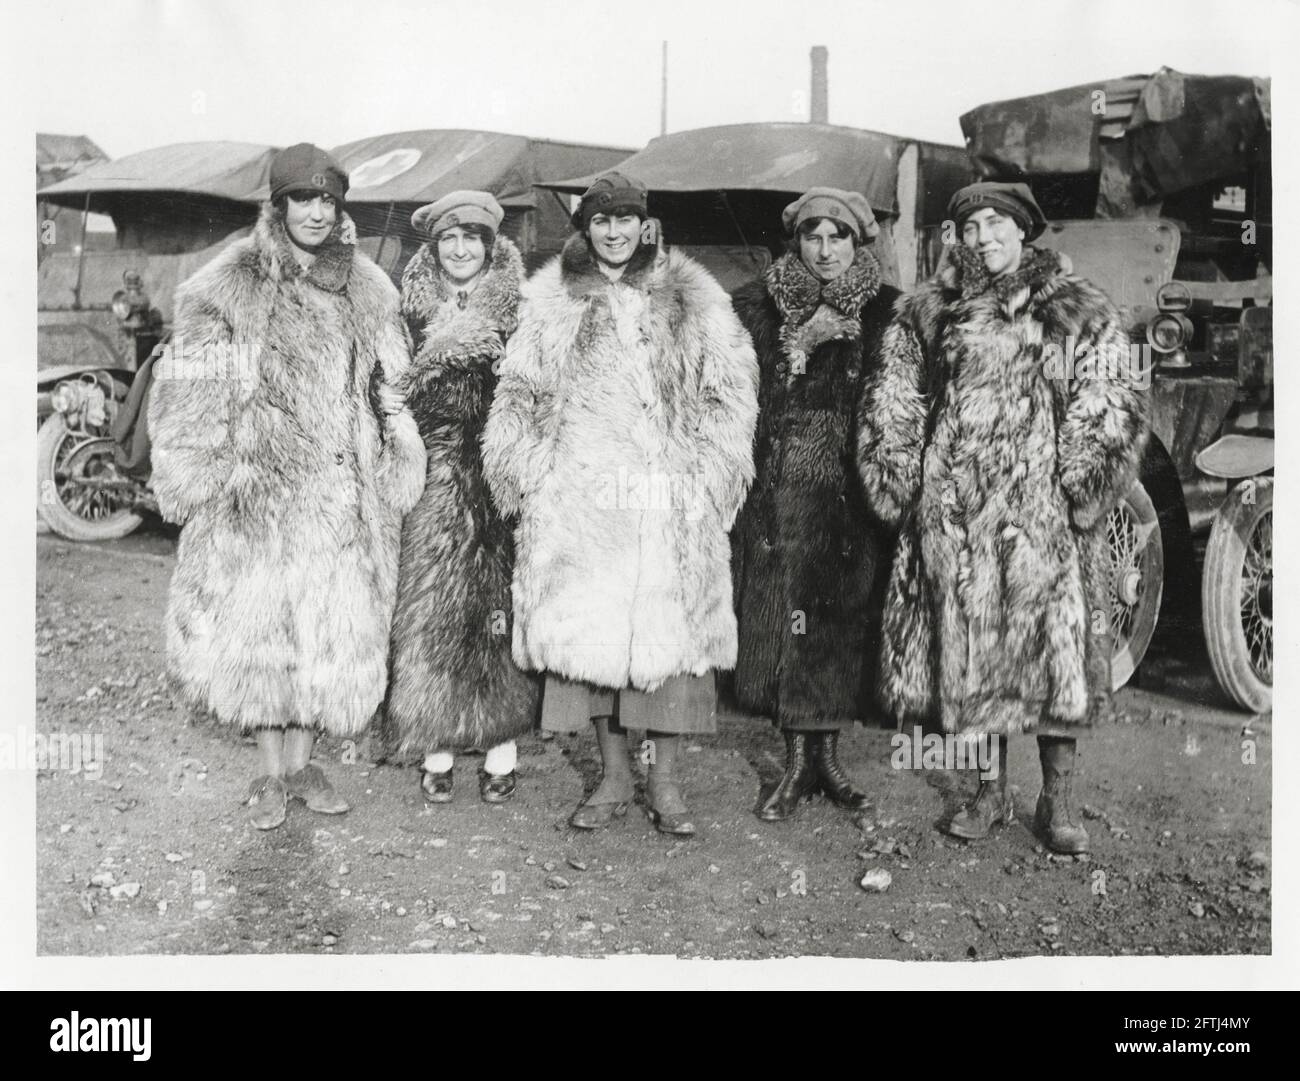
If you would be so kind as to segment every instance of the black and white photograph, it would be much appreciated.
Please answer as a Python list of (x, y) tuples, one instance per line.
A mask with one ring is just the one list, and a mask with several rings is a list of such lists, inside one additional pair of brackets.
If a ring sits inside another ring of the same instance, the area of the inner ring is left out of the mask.
[[(57, 0), (11, 9), (5, 300), (16, 335), (6, 367), (5, 454), (35, 515), (9, 514), (0, 782), (5, 816), (4, 956), (9, 988), (1296, 988), (1293, 738), (1287, 739), (1287, 649), (1274, 656), (1275, 403), (1273, 198), (1294, 191), (1292, 61), (1300, 18), (1290, 2), (861, 2), (602, 3)], [(1249, 1033), (1188, 1033), (1225, 1053), (1249, 1053)]]

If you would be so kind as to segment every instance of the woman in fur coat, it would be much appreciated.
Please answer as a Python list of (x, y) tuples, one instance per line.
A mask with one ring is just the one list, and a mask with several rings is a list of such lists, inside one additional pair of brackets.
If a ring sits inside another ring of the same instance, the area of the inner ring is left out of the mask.
[(599, 787), (569, 820), (577, 828), (598, 829), (626, 811), (635, 788), (627, 756), (626, 727), (648, 731), (647, 812), (662, 832), (686, 835), (695, 831), (674, 773), (681, 734), (715, 730), (714, 668), (732, 668), (737, 653), (727, 535), (751, 480), (757, 373), (752, 347), (722, 288), (692, 259), (661, 246), (657, 223), (647, 217), (645, 186), (614, 172), (596, 179), (574, 215), (578, 234), (525, 285), (519, 328), (509, 345), (484, 439), (485, 475), (503, 513), (517, 515), (513, 650), (520, 667), (547, 673), (542, 710), (543, 729), (574, 732), (595, 720), (604, 773)]
[(1137, 363), (1116, 309), (1103, 292), (1071, 272), (1067, 257), (1026, 245), (1046, 227), (1042, 213), (1024, 184), (979, 183), (958, 191), (948, 210), (962, 237), (935, 278), (901, 301), (884, 345), (880, 370), (864, 397), (857, 455), (870, 500), (882, 517), (902, 524), (886, 613), (881, 665), (884, 702), (904, 724), (938, 716), (944, 731), (997, 739), (998, 772), (946, 827), (955, 836), (976, 840), (1012, 814), (1006, 798), (1006, 739), (1021, 732), (1037, 732), (1043, 783), (1034, 825), (1054, 851), (1086, 852), (1089, 837), (1070, 806), (1076, 738), (1108, 700), (1110, 643), (1106, 624), (1110, 610), (1105, 528), (1108, 514), (1135, 480), (1149, 426), (1149, 373)]
[(854, 461), (856, 411), (863, 381), (868, 377), (899, 291), (883, 284), (871, 242), (880, 230), (866, 200), (861, 194), (815, 187), (786, 208), (783, 217), (791, 248), (756, 282), (735, 294), (735, 310), (753, 337), (761, 372), (755, 483), (733, 534), (739, 648), (734, 685), (739, 704), (778, 723), (786, 744), (785, 774), (757, 812), (762, 820), (775, 821), (791, 817), (801, 800), (819, 790), (840, 806), (861, 809), (868, 801), (853, 785), (836, 757), (839, 732), (867, 714), (878, 615), (868, 608), (879, 566), (886, 557), (885, 540), (869, 513)]
[(454, 749), (482, 748), (487, 751), (479, 796), (488, 803), (504, 803), (515, 791), (516, 738), (533, 728), (538, 694), (535, 680), (512, 663), (509, 624), (513, 541), (511, 529), (495, 509), (483, 479), (480, 441), (497, 380), (495, 368), (516, 325), (524, 269), (518, 249), (498, 232), (504, 213), (490, 193), (461, 190), (415, 212), (412, 225), (431, 238), (409, 262), (402, 280), (402, 307), (414, 344), (414, 355), (402, 388), (428, 449), (428, 473), (424, 494), (404, 522), (397, 604), (393, 624), (388, 714), (399, 734), (402, 749), (426, 752), (420, 786), (428, 803), (451, 801)]
[(271, 196), (251, 237), (232, 245), (180, 288), (171, 351), (157, 367), (148, 410), (153, 442), (153, 485), (163, 517), (182, 525), (165, 624), (168, 664), (186, 699), (231, 725), (257, 734), (263, 773), (250, 787), (249, 818), (258, 829), (279, 826), (291, 795), (319, 813), (342, 813), (349, 808), (310, 759), (315, 731), (355, 737), (366, 727), (384, 695), (402, 516), (417, 500), (424, 477), (424, 450), (415, 424), (395, 388), (407, 370), (408, 348), (395, 288), (381, 270), (355, 249), (355, 229), (342, 207), (347, 175), (319, 148), (301, 143), (282, 151), (271, 161)]

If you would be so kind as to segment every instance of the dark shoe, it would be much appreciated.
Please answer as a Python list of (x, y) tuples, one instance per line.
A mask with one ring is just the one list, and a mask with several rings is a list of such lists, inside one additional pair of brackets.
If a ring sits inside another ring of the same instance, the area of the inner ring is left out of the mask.
[(591, 831), (603, 829), (609, 826), (613, 818), (626, 816), (631, 801), (622, 801), (615, 803), (583, 803), (573, 813), (568, 820), (571, 827)]
[(952, 836), (968, 840), (983, 840), (994, 825), (1001, 823), (1009, 824), (1015, 820), (1013, 806), (1006, 794), (1005, 775), (1001, 774), (996, 781), (982, 781), (972, 802), (961, 809), (944, 827), (945, 831)]
[(249, 822), (258, 830), (270, 830), (279, 826), (285, 821), (287, 805), (287, 790), (282, 779), (267, 775), (254, 780), (250, 786), (247, 802)]
[[(655, 794), (657, 799), (652, 800), (650, 787), (647, 785), (645, 810), (648, 816), (659, 832), (669, 835), (687, 837), (692, 836), (697, 832), (681, 793), (675, 782), (665, 781), (660, 783)], [(668, 812), (660, 811), (655, 805), (656, 801), (667, 806), (678, 805), (682, 810)]]
[(290, 796), (304, 801), (310, 811), (333, 815), (346, 813), (351, 807), (334, 789), (318, 766), (308, 764), (299, 771), (286, 777), (285, 782)]
[(1089, 838), (1086, 830), (1075, 818), (1071, 802), (1071, 784), (1075, 757), (1076, 741), (1070, 738), (1039, 737), (1039, 752), (1043, 775), (1043, 788), (1038, 798), (1035, 815), (1035, 830), (1049, 849), (1060, 854), (1073, 855), (1085, 853), (1089, 848)]
[(484, 802), (492, 804), (501, 804), (509, 801), (514, 795), (516, 787), (516, 773), (512, 771), (503, 775), (494, 775), (484, 772), (480, 777), (480, 796)]
[(850, 778), (837, 758), (838, 731), (831, 731), (810, 733), (807, 737), (809, 748), (808, 756), (816, 773), (821, 792), (835, 804), (852, 810), (861, 810), (867, 808), (870, 802), (866, 794), (854, 788)]
[(421, 788), (425, 802), (431, 804), (441, 804), (453, 802), (453, 768), (443, 773), (432, 773), (422, 770), (421, 783)]
[(974, 799), (959, 811), (943, 828), (949, 835), (968, 840), (981, 840), (987, 837), (993, 826), (1000, 823), (1009, 824), (1014, 821), (1014, 808), (1007, 791), (1007, 739), (998, 737), (998, 773), (996, 778), (981, 781)]
[(787, 752), (785, 771), (778, 784), (759, 810), (758, 817), (765, 821), (780, 821), (791, 817), (795, 812), (799, 803), (816, 793), (819, 781), (817, 771), (809, 757), (809, 742), (805, 733), (785, 729), (783, 733)]

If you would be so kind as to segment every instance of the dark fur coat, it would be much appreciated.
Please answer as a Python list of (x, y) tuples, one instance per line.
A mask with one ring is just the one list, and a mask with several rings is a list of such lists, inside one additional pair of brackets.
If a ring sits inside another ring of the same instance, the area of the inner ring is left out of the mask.
[(379, 391), (400, 384), (410, 357), (393, 284), (355, 245), (351, 221), (344, 213), (309, 270), (295, 262), (282, 216), (268, 203), (251, 237), (234, 243), (184, 283), (179, 292), (171, 354), (156, 364), (147, 417), (153, 436), (153, 486), (164, 518), (183, 524), (165, 623), (168, 664), (186, 699), (245, 729), (316, 725), (340, 737), (356, 735), (367, 725), (384, 696), (402, 517), (420, 495), (426, 455), (410, 412), (384, 415)]
[(887, 559), (887, 538), (869, 512), (855, 464), (856, 415), (863, 382), (869, 375), (899, 291), (881, 284), (879, 266), (868, 248), (859, 248), (853, 266), (823, 289), (798, 256), (790, 253), (775, 262), (762, 279), (743, 288), (734, 296), (735, 309), (754, 340), (761, 373), (760, 407), (755, 448), (756, 479), (733, 535), (733, 565), (739, 633), (735, 688), (739, 705), (785, 724), (836, 724), (871, 712), (871, 668), (879, 616), (869, 609), (881, 562)]
[(417, 348), (403, 387), (429, 454), (425, 493), (404, 521), (397, 604), (394, 616), (387, 711), (404, 750), (487, 748), (527, 732), (534, 724), (538, 695), (535, 679), (517, 669), (511, 658), (512, 530), (496, 509), (483, 478), (480, 441), (497, 381), (495, 369), (516, 326), (524, 270), (519, 252), (508, 238), (496, 237), (491, 261), (463, 310), (447, 289), (434, 245), (425, 244), (406, 267), (402, 283), (402, 309)]
[(881, 658), (882, 701), (903, 723), (937, 717), (946, 731), (1009, 734), (1025, 731), (1067, 733), (1090, 722), (1109, 699), (1109, 574), (1105, 529), (1107, 515), (1135, 480), (1149, 428), (1149, 381), (1120, 366), (1117, 376), (1080, 367), (1073, 379), (1050, 374), (1045, 348), (1072, 345), (1112, 356), (1129, 357), (1129, 339), (1109, 298), (1072, 272), (1065, 256), (1027, 246), (1017, 272), (992, 281), (976, 255), (956, 245), (937, 276), (900, 301), (883, 347), (881, 369), (865, 391), (857, 457), (869, 499), (884, 519), (902, 522), (891, 581)]
[(737, 653), (727, 535), (752, 479), (752, 444), (757, 402), (757, 373), (751, 341), (736, 317), (729, 298), (709, 273), (682, 252), (645, 244), (616, 283), (603, 276), (582, 235), (573, 236), (563, 252), (526, 282), (519, 329), (509, 342), (483, 444), (486, 477), (502, 511), (517, 516), (513, 653), (518, 665), (606, 687), (652, 691), (674, 676), (733, 668)]

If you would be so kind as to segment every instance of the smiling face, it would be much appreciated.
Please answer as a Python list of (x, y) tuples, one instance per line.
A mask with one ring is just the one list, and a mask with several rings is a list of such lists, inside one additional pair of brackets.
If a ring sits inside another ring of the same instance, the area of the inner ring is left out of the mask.
[(452, 226), (440, 233), (437, 239), (438, 258), (443, 271), (453, 282), (462, 285), (472, 281), (480, 274), (486, 259), (486, 247), (482, 234), (461, 226)]
[(639, 244), (642, 225), (642, 220), (638, 215), (617, 213), (612, 215), (599, 213), (592, 217), (588, 229), (588, 236), (597, 259), (609, 267), (622, 267), (631, 259)]
[(847, 227), (828, 218), (823, 218), (799, 230), (799, 249), (801, 259), (812, 273), (822, 282), (829, 282), (842, 275), (852, 265), (855, 249), (853, 234)]
[(289, 235), (297, 245), (308, 250), (316, 249), (328, 236), (337, 221), (338, 207), (334, 197), (317, 192), (295, 192), (289, 194), (285, 206), (285, 222)]
[(962, 224), (962, 240), (964, 245), (978, 253), (989, 273), (995, 277), (1014, 272), (1018, 268), (1022, 255), (1025, 232), (1012, 218), (1000, 213), (991, 206), (974, 211)]

